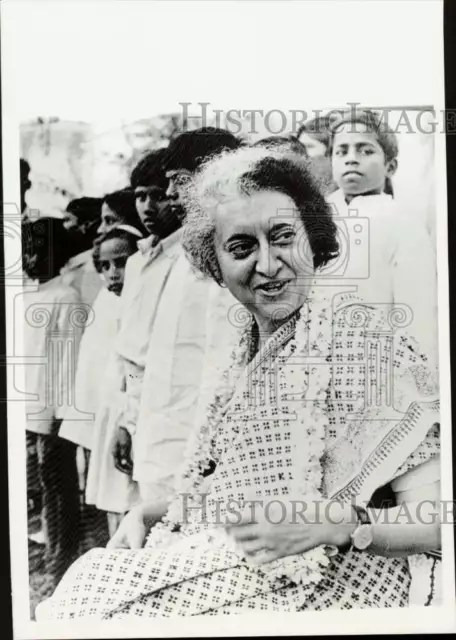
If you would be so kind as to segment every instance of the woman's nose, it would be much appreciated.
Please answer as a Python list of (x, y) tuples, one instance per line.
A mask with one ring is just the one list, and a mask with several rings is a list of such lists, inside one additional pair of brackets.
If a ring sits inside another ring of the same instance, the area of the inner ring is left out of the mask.
[(262, 247), (260, 247), (257, 260), (256, 267), (257, 272), (268, 277), (275, 277), (280, 269), (281, 263), (276, 249), (267, 244)]

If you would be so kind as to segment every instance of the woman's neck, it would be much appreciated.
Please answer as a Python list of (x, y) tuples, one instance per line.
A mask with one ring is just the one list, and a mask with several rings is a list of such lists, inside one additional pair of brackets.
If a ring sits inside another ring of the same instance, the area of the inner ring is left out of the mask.
[(256, 335), (259, 347), (261, 348), (266, 341), (271, 337), (278, 327), (274, 320), (255, 317), (256, 327)]
[(270, 337), (282, 326), (299, 313), (298, 309), (296, 312), (285, 318), (281, 321), (272, 319), (259, 318), (254, 315), (255, 323), (253, 331), (253, 336), (255, 339), (258, 350), (261, 350)]

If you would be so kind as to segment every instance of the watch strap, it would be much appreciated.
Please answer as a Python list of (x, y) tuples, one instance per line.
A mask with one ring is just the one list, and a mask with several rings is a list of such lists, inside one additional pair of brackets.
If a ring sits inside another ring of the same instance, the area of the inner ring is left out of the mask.
[(353, 537), (360, 526), (368, 524), (372, 524), (370, 517), (367, 511), (364, 507), (358, 505), (352, 504), (352, 507), (356, 515), (357, 521), (357, 525), (350, 539), (347, 543), (343, 545), (338, 547), (339, 552), (345, 553), (351, 550), (354, 546), (353, 541)]
[(363, 525), (368, 525), (372, 524), (371, 519), (368, 512), (364, 507), (357, 505), (352, 505), (355, 512), (356, 512), (358, 520), (358, 526)]

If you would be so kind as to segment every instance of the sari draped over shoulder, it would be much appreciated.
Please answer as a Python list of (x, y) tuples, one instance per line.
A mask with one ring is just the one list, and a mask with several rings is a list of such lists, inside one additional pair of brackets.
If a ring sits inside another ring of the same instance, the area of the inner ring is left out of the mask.
[[(236, 386), (210, 448), (215, 470), (205, 481), (205, 495), (194, 498), (192, 514), (182, 522), (179, 532), (164, 534), (154, 527), (143, 550), (93, 550), (80, 558), (69, 570), (51, 598), (37, 607), (37, 620), (62, 620), (83, 618), (122, 619), (131, 616), (151, 617), (233, 613), (261, 610), (288, 611), (407, 606), (411, 581), (409, 557), (385, 558), (354, 549), (331, 556), (311, 552), (269, 565), (251, 566), (231, 547), (216, 524), (223, 521), (230, 500), (292, 496), (307, 470), (300, 468), (300, 459), (318, 459), (321, 466), (320, 497), (368, 503), (375, 491), (403, 474), (440, 454), (437, 371), (430, 367), (428, 356), (420, 351), (419, 345), (406, 332), (407, 318), (396, 309), (362, 305), (346, 296), (342, 304), (326, 300), (301, 309), (300, 327), (306, 326), (305, 349), (299, 353), (289, 348), (298, 331), (296, 317), (285, 322), (262, 349), (236, 376)], [(314, 422), (324, 426), (322, 449), (303, 451), (313, 443)], [(205, 518), (195, 508), (204, 498)], [(177, 496), (170, 510), (182, 504), (182, 496)]]

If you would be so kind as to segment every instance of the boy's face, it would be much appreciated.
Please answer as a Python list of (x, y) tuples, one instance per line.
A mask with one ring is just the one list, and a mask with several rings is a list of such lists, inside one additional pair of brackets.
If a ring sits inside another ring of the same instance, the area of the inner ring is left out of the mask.
[(183, 209), (184, 196), (186, 188), (192, 176), (191, 172), (184, 169), (172, 170), (166, 172), (166, 177), (169, 181), (169, 185), (166, 193), (176, 214), (182, 218), (184, 214)]
[(138, 215), (143, 225), (149, 233), (155, 233), (157, 225), (160, 226), (161, 217), (169, 215), (169, 204), (164, 190), (156, 186), (137, 186), (135, 189), (135, 204)]
[(347, 197), (369, 193), (383, 193), (386, 178), (393, 175), (397, 166), (397, 160), (386, 161), (384, 152), (378, 141), (375, 132), (366, 132), (366, 126), (361, 123), (346, 123), (337, 130), (333, 142), (332, 158), (333, 178)]
[(167, 194), (163, 189), (152, 186), (139, 186), (135, 188), (135, 195), (136, 209), (142, 223), (149, 234), (155, 235), (162, 239), (167, 237), (181, 226), (181, 221), (176, 214)]

